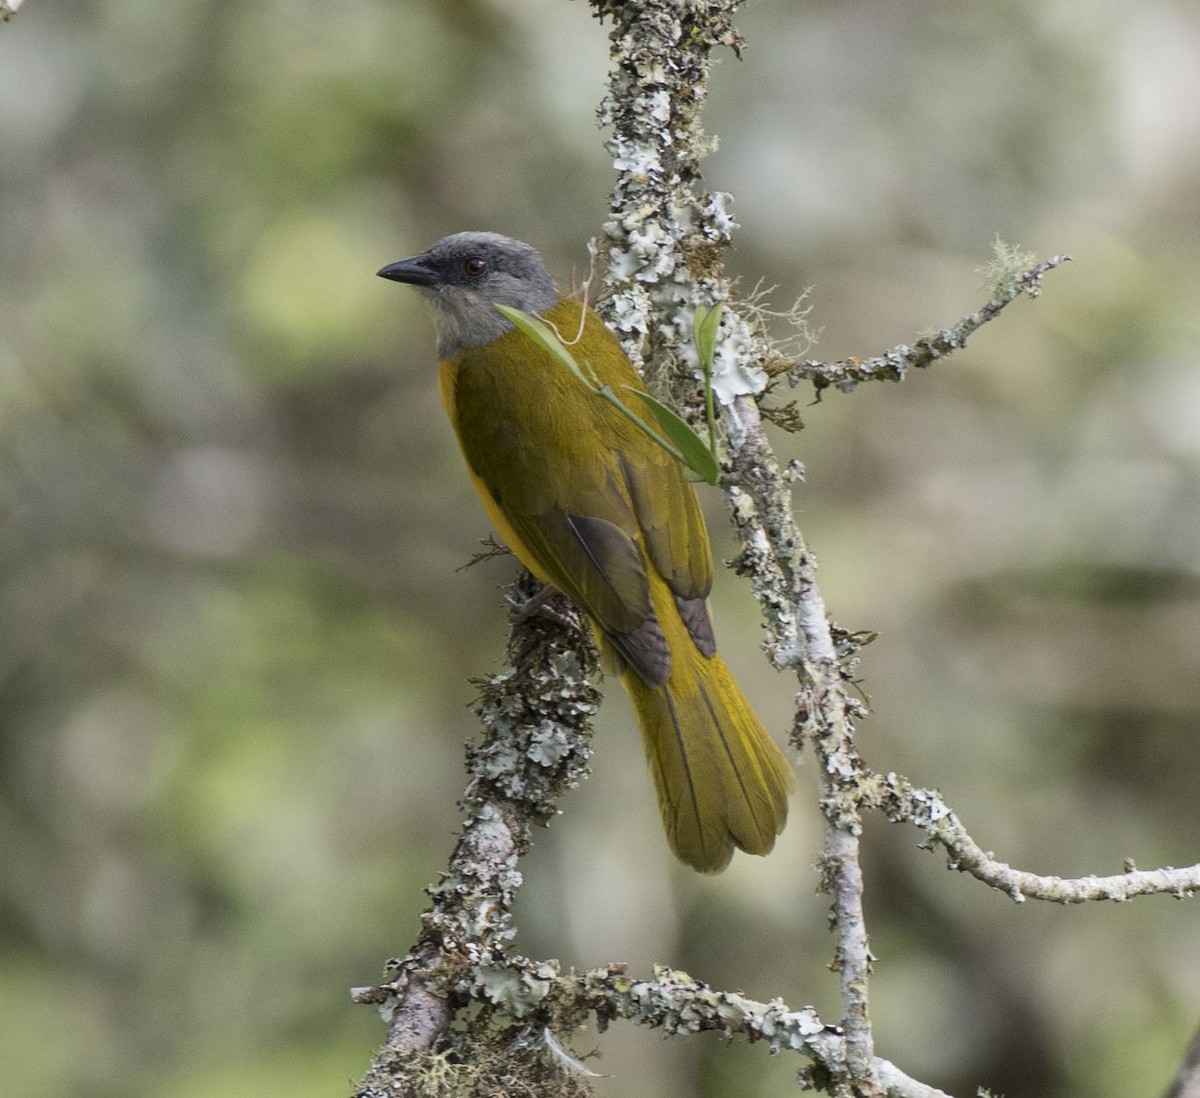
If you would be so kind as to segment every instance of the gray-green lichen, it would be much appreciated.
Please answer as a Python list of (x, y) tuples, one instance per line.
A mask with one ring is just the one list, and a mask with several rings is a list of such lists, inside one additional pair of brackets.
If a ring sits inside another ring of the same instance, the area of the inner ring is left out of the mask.
[(679, 1035), (713, 1030), (728, 1036), (741, 1035), (752, 1041), (766, 1040), (771, 1055), (786, 1049), (825, 1056), (831, 1047), (827, 1038), (838, 1035), (837, 1027), (826, 1027), (811, 1006), (793, 1011), (779, 1000), (764, 1004), (736, 993), (717, 991), (679, 971), (658, 964), (651, 980), (637, 980), (620, 971), (597, 970), (573, 978), (572, 982), (603, 1026), (617, 1017)]
[(430, 1049), (385, 1050), (376, 1061), (371, 1074), (357, 1093), (359, 1098), (480, 1098), (485, 1095), (507, 1098), (584, 1098), (591, 1092), (584, 1079), (550, 1049), (543, 1034), (505, 1026), (481, 1015), (469, 1026), (461, 1027), (438, 1047)]
[[(512, 953), (516, 930), (511, 911), (522, 877), (517, 864), (530, 845), (533, 825), (550, 821), (563, 794), (586, 777), (591, 750), (591, 721), (601, 700), (594, 683), (598, 659), (590, 636), (562, 597), (537, 602), (551, 607), (550, 614), (524, 613), (541, 586), (525, 574), (515, 588), (507, 668), (478, 684), (482, 740), (467, 749), (469, 784), (461, 803), (462, 829), (445, 873), (428, 891), (432, 902), (422, 917), (418, 943), (406, 956), (387, 963), (389, 983), (355, 991), (355, 1001), (376, 1004), (390, 1024), (386, 1055), (401, 1058), (412, 1095), (422, 1079), (434, 1078), (444, 1062), (439, 1053), (457, 1047), (453, 1061), (461, 1066), (469, 1061), (456, 1043), (473, 1042), (472, 1055), (479, 1053), (485, 1029), (496, 1048), (511, 1048), (512, 1034), (495, 1038), (493, 1022), (497, 1016), (513, 1020), (538, 1011), (557, 974), (556, 962), (530, 962)], [(536, 1076), (547, 1089), (527, 1092), (583, 1094), (573, 1079), (556, 1090), (549, 1083), (562, 1075), (561, 1063)], [(386, 1071), (379, 1059), (358, 1093), (365, 1096)], [(471, 1003), (484, 1006), (493, 1013), (462, 1014)]]
[[(613, 20), (610, 38), (614, 66), (598, 118), (613, 130), (608, 144), (618, 176), (603, 234), (608, 258), (607, 297), (599, 306), (637, 366), (680, 362), (694, 380), (702, 375), (691, 332), (696, 307), (728, 300), (728, 287), (711, 273), (720, 251), (730, 243), (734, 227), (729, 194), (705, 191), (698, 164), (715, 145), (700, 125), (699, 112), (705, 98), (713, 48), (722, 45), (738, 51), (742, 42), (730, 18), (735, 5), (717, 0), (654, 0), (633, 4), (593, 0), (594, 11)], [(713, 364), (712, 387), (719, 402), (726, 405), (737, 396), (762, 392), (768, 380), (749, 325), (735, 313), (726, 313)]]

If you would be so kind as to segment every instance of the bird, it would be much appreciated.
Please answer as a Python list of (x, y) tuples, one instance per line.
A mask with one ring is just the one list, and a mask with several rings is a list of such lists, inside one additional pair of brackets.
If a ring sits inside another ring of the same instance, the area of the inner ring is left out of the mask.
[(683, 863), (703, 873), (721, 872), (737, 850), (767, 855), (784, 827), (794, 775), (718, 653), (708, 604), (713, 568), (709, 539), (694, 488), (677, 460), (494, 307), (501, 304), (538, 317), (558, 333), (580, 365), (617, 393), (645, 387), (614, 334), (587, 304), (559, 293), (538, 250), (527, 243), (492, 232), (469, 231), (443, 237), (423, 253), (384, 266), (377, 275), (416, 287), (431, 306), (437, 341), (440, 394), (483, 507), (508, 548), (539, 580), (569, 597), (590, 621), (607, 668), (619, 674), (633, 704), (670, 848)]

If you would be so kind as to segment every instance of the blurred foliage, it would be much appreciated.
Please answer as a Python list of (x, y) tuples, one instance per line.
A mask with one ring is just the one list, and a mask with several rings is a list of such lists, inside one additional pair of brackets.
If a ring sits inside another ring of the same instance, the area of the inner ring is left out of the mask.
[[(0, 883), (0, 1055), (7, 1094), (194, 1097), (339, 1093), (365, 1068), (382, 1026), (345, 996), (412, 941), (423, 894), (452, 845), (473, 677), (501, 660), (503, 559), (458, 572), (487, 530), (436, 402), (430, 328), (413, 296), (372, 277), (377, 268), (459, 228), (492, 228), (539, 243), (565, 285), (604, 215), (611, 174), (595, 122), (607, 44), (582, 2), (483, 0), (54, 3), (32, 0), (0, 32)], [(760, 1), (745, 11), (746, 60), (721, 59), (709, 98), (710, 184), (734, 193), (742, 226), (730, 264), (748, 288), (764, 278), (783, 309), (809, 284), (824, 358), (874, 353), (977, 308), (991, 238), (1076, 258), (957, 357), (900, 386), (870, 386), (802, 410), (808, 429), (779, 445), (809, 468), (797, 502), (839, 624), (881, 630), (860, 668), (877, 713), (861, 730), (867, 760), (942, 789), (983, 845), (1035, 872), (1087, 873), (1197, 860), (1195, 800), (1200, 693), (1200, 18), (1190, 0), (910, 4)], [(1117, 908), (1014, 907), (917, 850), (915, 833), (871, 823), (866, 848), (880, 1053), (953, 1092), (1100, 1097), (1163, 1091), (1200, 1012), (1200, 917), (1191, 905), (1152, 899)], [(822, 899), (812, 895), (819, 826), (804, 768), (792, 822), (775, 855), (702, 880), (670, 864), (624, 698), (607, 704), (594, 774), (528, 858), (520, 947), (580, 965), (666, 960), (716, 984), (837, 1013)], [(619, 1027), (598, 1038), (601, 1094), (793, 1094), (793, 1063), (715, 1041), (674, 1043)], [(787, 728), (790, 686), (761, 664), (749, 594), (725, 576), (714, 599), (723, 648), (772, 727)], [(707, 500), (719, 553), (732, 554), (715, 495)]]

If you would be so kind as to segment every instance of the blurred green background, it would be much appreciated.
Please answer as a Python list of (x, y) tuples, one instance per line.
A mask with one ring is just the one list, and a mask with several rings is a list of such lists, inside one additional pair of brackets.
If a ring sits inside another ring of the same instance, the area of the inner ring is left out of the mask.
[[(593, 118), (607, 64), (605, 34), (579, 0), (287, 0), (238, 6), (201, 0), (28, 1), (0, 34), (0, 1045), (5, 1094), (123, 1098), (340, 1095), (363, 1072), (384, 1028), (346, 995), (414, 940), (423, 892), (453, 845), (474, 677), (500, 666), (509, 560), (458, 571), (488, 532), (435, 397), (431, 328), (415, 295), (374, 277), (374, 270), (460, 228), (491, 228), (538, 243), (563, 283), (586, 268), (585, 242), (603, 222), (612, 172)], [(705, 119), (722, 144), (707, 165), (710, 186), (733, 192), (742, 228), (728, 262), (748, 289), (762, 278), (783, 308), (808, 286), (823, 359), (875, 353), (976, 309), (992, 237), (1076, 260), (933, 372), (804, 407), (807, 430), (777, 444), (809, 469), (796, 501), (833, 617), (846, 628), (880, 630), (860, 669), (876, 712), (860, 730), (866, 760), (941, 789), (984, 847), (1030, 871), (1078, 874), (1197, 861), (1200, 832), (1200, 20), (1194, 0), (1024, 0), (946, 4), (758, 1), (744, 11), (745, 60), (722, 54)], [(983, 1083), (1012, 1097), (1161, 1094), (1200, 1015), (1200, 907), (1163, 898), (1073, 909), (1009, 902), (918, 850), (915, 832), (870, 820), (865, 840), (879, 1051), (922, 1079), (964, 1095)], [(802, 763), (792, 821), (775, 854), (703, 880), (669, 861), (626, 699), (609, 683), (592, 781), (572, 795), (527, 862), (519, 948), (574, 964), (671, 962), (716, 985), (838, 1014), (824, 899), (813, 895), (819, 834), (811, 766)], [(795, 1061), (713, 1039), (673, 1043), (621, 1026), (574, 1046), (600, 1049), (601, 1096), (794, 1094)], [(771, 728), (785, 734), (792, 684), (763, 665), (750, 592), (725, 572), (714, 599), (722, 646)], [(719, 554), (734, 552), (715, 492), (706, 498)]]

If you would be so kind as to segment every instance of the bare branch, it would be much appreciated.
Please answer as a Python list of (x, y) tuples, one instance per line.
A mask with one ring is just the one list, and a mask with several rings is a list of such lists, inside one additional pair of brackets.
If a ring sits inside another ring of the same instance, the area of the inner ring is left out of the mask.
[(894, 822), (908, 821), (928, 833), (931, 841), (945, 848), (949, 856), (948, 867), (968, 873), (990, 886), (1006, 893), (1017, 903), (1031, 898), (1067, 904), (1101, 900), (1122, 902), (1141, 895), (1167, 894), (1180, 898), (1190, 897), (1200, 889), (1200, 864), (1184, 868), (1167, 867), (1139, 872), (1130, 862), (1124, 873), (1103, 877), (1091, 875), (1075, 879), (1037, 875), (1011, 867), (981, 849), (936, 791), (916, 788), (903, 777), (890, 773), (884, 776), (873, 776), (864, 784), (863, 801), (881, 810)]

